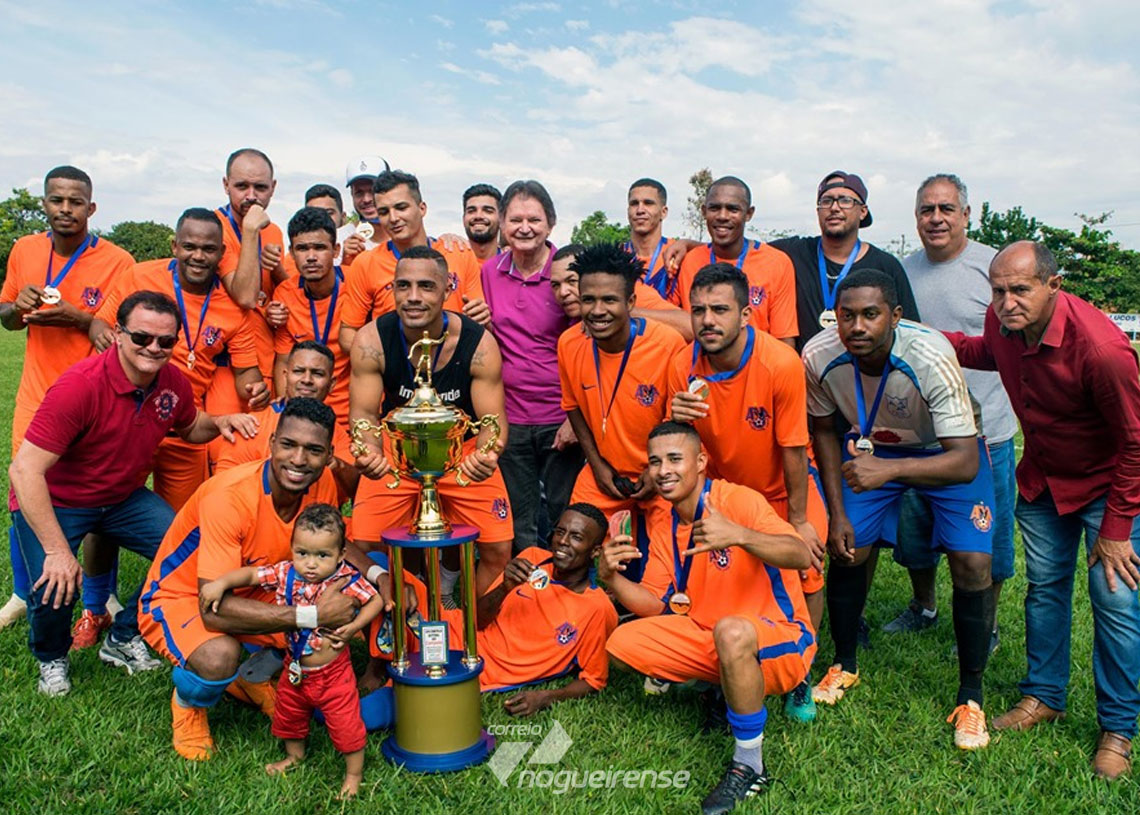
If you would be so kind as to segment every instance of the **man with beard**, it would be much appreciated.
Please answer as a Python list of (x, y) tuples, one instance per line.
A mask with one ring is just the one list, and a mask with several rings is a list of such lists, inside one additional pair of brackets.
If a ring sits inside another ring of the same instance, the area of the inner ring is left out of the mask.
[(498, 253), (500, 236), (499, 223), (499, 206), (502, 196), (499, 190), (492, 185), (480, 183), (470, 187), (463, 193), (463, 225), (468, 240), (480, 266), (488, 259)]

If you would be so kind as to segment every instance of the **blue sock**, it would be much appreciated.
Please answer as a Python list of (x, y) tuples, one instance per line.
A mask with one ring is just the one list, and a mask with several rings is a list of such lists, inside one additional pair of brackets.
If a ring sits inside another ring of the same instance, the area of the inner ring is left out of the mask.
[(759, 712), (748, 714), (738, 714), (728, 707), (727, 718), (735, 739), (733, 761), (748, 766), (757, 773), (763, 774), (762, 744), (764, 727), (767, 719), (767, 710), (762, 707)]
[(83, 575), (82, 584), (82, 598), (85, 609), (96, 615), (107, 614), (107, 601), (112, 592), (115, 581), (115, 569), (108, 572), (101, 575)]
[(16, 541), (15, 527), (9, 527), (10, 561), (13, 572), (13, 593), (27, 602), (30, 593), (31, 583), (24, 561)]

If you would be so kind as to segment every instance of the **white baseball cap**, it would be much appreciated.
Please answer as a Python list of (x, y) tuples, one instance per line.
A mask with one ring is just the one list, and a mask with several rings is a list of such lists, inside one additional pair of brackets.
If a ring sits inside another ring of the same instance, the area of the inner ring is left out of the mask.
[(346, 166), (346, 187), (351, 186), (354, 181), (361, 178), (369, 178), (374, 179), (382, 172), (390, 169), (387, 161), (380, 156), (370, 155), (356, 158), (348, 162)]

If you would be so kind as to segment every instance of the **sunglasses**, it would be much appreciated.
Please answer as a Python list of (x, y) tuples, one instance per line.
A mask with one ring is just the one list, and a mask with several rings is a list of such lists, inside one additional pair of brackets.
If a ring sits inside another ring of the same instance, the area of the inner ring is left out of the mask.
[(161, 349), (166, 350), (173, 348), (178, 339), (178, 334), (168, 335), (156, 335), (140, 331), (130, 331), (125, 329), (121, 329), (129, 338), (133, 344), (142, 348), (150, 347), (151, 343), (156, 341)]

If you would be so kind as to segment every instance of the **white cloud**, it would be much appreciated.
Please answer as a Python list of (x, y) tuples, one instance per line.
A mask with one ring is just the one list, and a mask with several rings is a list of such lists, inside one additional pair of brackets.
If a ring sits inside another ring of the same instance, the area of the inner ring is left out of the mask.
[(501, 84), (499, 78), (492, 74), (481, 70), (465, 69), (453, 63), (447, 62), (443, 62), (439, 67), (448, 72), (461, 75), (475, 80), (484, 84), (497, 85)]
[(506, 21), (494, 19), (496, 20), (485, 20), (484, 25), (488, 32), (494, 34), (501, 34), (505, 32), (510, 28)]
[(538, 12), (556, 12), (561, 10), (560, 4), (555, 2), (519, 2), (508, 7), (504, 12), (509, 16), (518, 16)]
[(589, 21), (585, 20), (567, 20), (565, 23), (566, 28), (572, 31), (582, 31), (587, 30), (590, 26)]
[(432, 14), (429, 19), (444, 27), (449, 29), (454, 26), (454, 21), (438, 14)]

